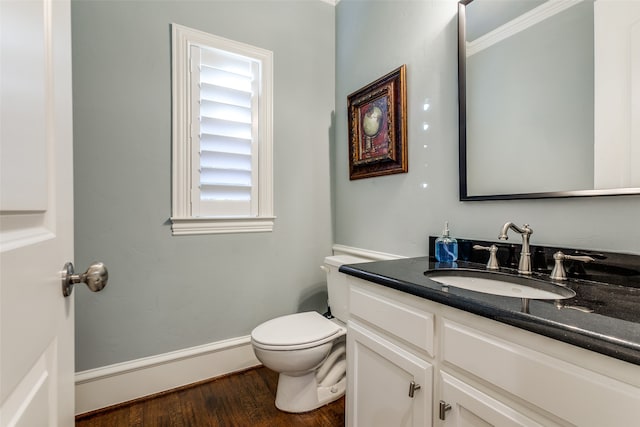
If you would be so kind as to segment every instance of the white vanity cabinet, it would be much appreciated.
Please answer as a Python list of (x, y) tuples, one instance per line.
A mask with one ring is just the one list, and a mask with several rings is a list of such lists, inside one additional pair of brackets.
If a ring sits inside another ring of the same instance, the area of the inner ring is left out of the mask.
[[(347, 426), (386, 427), (423, 427), (432, 425), (433, 379), (433, 368), (428, 355), (433, 348), (433, 315), (384, 296), (384, 292), (376, 292), (361, 286), (354, 280), (349, 292), (350, 319), (348, 323), (347, 344)], [(415, 326), (406, 329), (406, 322)]]
[(419, 427), (431, 425), (431, 411), (433, 372), (432, 365), (354, 322), (350, 322), (347, 343), (349, 349), (348, 366), (349, 377), (348, 382), (349, 392), (347, 425), (354, 426), (384, 427), (393, 426)]
[[(492, 425), (561, 425), (622, 427), (640, 424), (640, 367), (615, 360), (540, 336), (527, 336), (532, 334), (474, 316), (452, 320), (453, 312), (443, 317), (440, 326), (442, 348), (440, 354), (441, 362), (442, 400), (452, 407), (451, 423), (446, 413), (444, 426), (467, 425), (458, 423), (456, 419), (461, 417), (460, 412), (468, 413), (465, 407), (471, 406), (465, 398), (455, 392), (448, 396), (447, 391), (455, 388), (464, 389), (464, 380), (475, 381), (490, 392), (491, 396), (476, 390), (474, 407), (478, 408), (477, 416), (483, 414), (503, 416), (503, 421)], [(581, 362), (593, 364), (595, 369), (605, 368), (615, 375), (619, 363), (618, 379), (581, 366)], [(547, 350), (547, 346), (557, 354), (551, 355)], [(599, 363), (593, 363), (595, 359), (601, 359)]]
[(502, 426), (509, 427), (524, 426), (549, 427), (552, 423), (541, 424), (511, 407), (455, 377), (444, 372), (440, 372), (440, 398), (437, 417), (441, 420), (441, 425), (460, 427), (474, 426), (478, 427), (485, 426)]
[[(640, 367), (533, 333), (425, 299), (349, 276), (349, 314), (347, 346), (348, 356), (347, 423), (348, 427), (401, 426), (564, 426), (625, 427), (640, 424)], [(413, 399), (408, 396), (412, 381), (414, 385)]]

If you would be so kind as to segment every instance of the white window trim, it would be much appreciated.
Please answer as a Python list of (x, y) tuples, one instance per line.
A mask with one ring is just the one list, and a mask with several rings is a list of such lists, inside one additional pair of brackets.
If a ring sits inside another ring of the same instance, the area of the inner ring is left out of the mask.
[[(273, 52), (192, 29), (176, 24), (172, 24), (172, 197), (172, 235), (183, 235), (255, 232), (268, 232), (273, 230), (274, 222), (273, 183), (273, 127), (272, 122)], [(258, 184), (259, 188), (258, 205), (258, 215), (253, 217), (191, 217), (191, 196), (192, 144), (190, 136), (191, 97), (189, 67), (189, 51), (191, 45), (212, 46), (242, 55), (256, 58), (262, 62), (262, 89), (259, 108), (262, 114), (259, 132), (260, 145), (258, 159)]]

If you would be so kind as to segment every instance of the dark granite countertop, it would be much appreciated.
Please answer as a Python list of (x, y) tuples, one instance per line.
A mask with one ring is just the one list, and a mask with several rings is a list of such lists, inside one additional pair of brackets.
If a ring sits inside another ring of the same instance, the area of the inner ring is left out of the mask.
[[(343, 273), (488, 318), (634, 364), (640, 365), (640, 288), (634, 283), (629, 286), (613, 283), (605, 283), (589, 280), (571, 278), (564, 284), (576, 292), (576, 297), (562, 300), (528, 300), (528, 311), (524, 311), (521, 298), (505, 297), (471, 291), (451, 286), (447, 287), (426, 277), (424, 271), (441, 267), (485, 270), (485, 264), (460, 260), (454, 265), (439, 265), (427, 257), (419, 257), (345, 265), (339, 269)], [(533, 277), (544, 280), (550, 280), (547, 272), (534, 272)], [(509, 268), (500, 268), (501, 272), (517, 275), (517, 271)]]

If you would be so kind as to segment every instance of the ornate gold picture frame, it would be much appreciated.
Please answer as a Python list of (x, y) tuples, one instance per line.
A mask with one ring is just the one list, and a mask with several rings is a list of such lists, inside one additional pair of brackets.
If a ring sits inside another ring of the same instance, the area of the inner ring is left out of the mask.
[(406, 173), (408, 169), (406, 128), (407, 124), (406, 99), (406, 64), (402, 66), (348, 96), (349, 152), (349, 167), (351, 180), (400, 173)]

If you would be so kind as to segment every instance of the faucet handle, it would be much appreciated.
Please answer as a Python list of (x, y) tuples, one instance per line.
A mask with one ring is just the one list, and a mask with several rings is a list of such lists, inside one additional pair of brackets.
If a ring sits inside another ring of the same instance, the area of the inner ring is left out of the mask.
[(553, 254), (553, 256), (555, 263), (554, 267), (550, 276), (551, 280), (567, 280), (567, 275), (564, 267), (563, 260), (571, 260), (578, 261), (586, 263), (595, 261), (595, 259), (589, 256), (579, 256), (567, 255), (560, 251)]
[(489, 252), (490, 256), (485, 269), (492, 270), (499, 270), (499, 264), (497, 260), (497, 252), (499, 248), (495, 244), (488, 247), (483, 246), (479, 245), (474, 245), (473, 248), (475, 250), (484, 250)]

